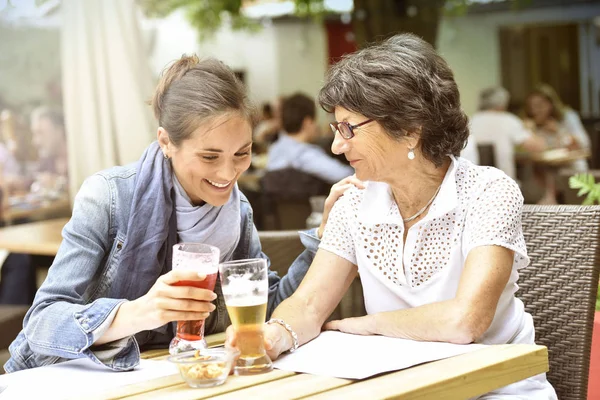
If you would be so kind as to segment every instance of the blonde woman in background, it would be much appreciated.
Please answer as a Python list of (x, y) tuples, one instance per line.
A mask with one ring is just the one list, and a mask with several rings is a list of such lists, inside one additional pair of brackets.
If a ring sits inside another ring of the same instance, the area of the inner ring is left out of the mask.
[[(540, 84), (527, 96), (525, 107), (525, 122), (535, 133), (543, 138), (547, 147), (552, 149), (561, 148), (567, 148), (571, 150), (582, 149), (589, 149), (591, 145), (589, 137), (576, 111), (564, 105), (556, 92), (551, 86), (544, 84)], [(573, 166), (580, 170), (587, 170), (587, 163), (583, 160), (581, 160)]]
[[(591, 149), (590, 139), (577, 114), (574, 110), (564, 105), (555, 90), (547, 84), (540, 84), (529, 94), (526, 100), (524, 113), (526, 126), (544, 140), (547, 149), (566, 149), (570, 150)], [(556, 194), (556, 170), (545, 168), (537, 174), (544, 180), (545, 194), (539, 202), (541, 204), (557, 204)], [(563, 167), (582, 173), (588, 169), (587, 163), (583, 158)]]

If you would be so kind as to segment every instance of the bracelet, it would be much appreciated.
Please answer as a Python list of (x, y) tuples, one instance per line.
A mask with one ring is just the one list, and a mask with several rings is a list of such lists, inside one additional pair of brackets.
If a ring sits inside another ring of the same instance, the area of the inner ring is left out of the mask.
[(282, 319), (271, 319), (265, 323), (268, 324), (276, 323), (280, 325), (289, 332), (292, 337), (293, 341), (293, 345), (292, 346), (289, 350), (290, 353), (294, 352), (299, 346), (298, 338), (296, 333), (294, 331), (289, 324), (285, 323)]

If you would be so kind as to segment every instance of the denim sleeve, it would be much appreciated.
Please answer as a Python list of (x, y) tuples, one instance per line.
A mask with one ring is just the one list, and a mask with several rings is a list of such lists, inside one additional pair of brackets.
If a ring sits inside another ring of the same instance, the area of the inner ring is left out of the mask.
[(114, 370), (130, 370), (139, 363), (140, 354), (138, 345), (133, 336), (99, 346), (92, 347), (95, 332), (111, 314), (114, 309), (126, 300), (122, 299), (100, 298), (93, 301), (94, 293), (101, 290), (99, 277), (102, 272), (103, 262), (112, 245), (110, 241), (111, 211), (110, 206), (112, 198), (108, 181), (102, 175), (94, 175), (85, 181), (75, 199), (72, 217), (63, 230), (63, 240), (46, 279), (37, 293), (33, 304), (25, 318), (23, 332), (32, 351), (47, 356), (55, 356), (70, 359), (87, 357)]
[[(299, 232), (301, 241), (305, 245), (305, 250), (297, 257), (288, 270), (287, 274), (281, 278), (273, 271), (269, 271), (269, 292), (267, 310), (267, 318), (268, 320), (276, 307), (284, 300), (292, 295), (301, 283), (313, 260), (319, 245), (320, 241), (317, 236), (316, 228)], [(250, 258), (264, 258), (270, 260), (262, 251), (260, 242), (256, 228), (253, 228), (252, 236), (250, 242), (250, 249), (249, 254)]]

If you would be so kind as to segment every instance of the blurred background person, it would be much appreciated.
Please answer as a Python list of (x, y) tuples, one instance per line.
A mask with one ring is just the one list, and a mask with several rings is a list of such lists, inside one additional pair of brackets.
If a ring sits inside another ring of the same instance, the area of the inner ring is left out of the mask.
[[(0, 112), (0, 177), (1, 181), (0, 188), (3, 194), (2, 201), (8, 196), (15, 191), (15, 187), (18, 187), (23, 170), (22, 166), (17, 157), (17, 144), (15, 132), (15, 126), (14, 115), (9, 110), (5, 109)], [(7, 206), (4, 200), (2, 205)]]
[(64, 194), (67, 187), (68, 167), (67, 148), (63, 114), (60, 110), (47, 107), (39, 107), (34, 110), (31, 115), (31, 123), (32, 141), (37, 153), (37, 160), (33, 165), (31, 169), (35, 179), (31, 186), (32, 193), (40, 193), (44, 195), (48, 193), (52, 193), (56, 195)]
[[(34, 196), (35, 200), (28, 196), (25, 202), (38, 203), (49, 198), (59, 198), (67, 196), (67, 162), (66, 139), (63, 116), (60, 110), (47, 107), (39, 107), (32, 111), (30, 119), (33, 149), (36, 154), (36, 160), (30, 164), (25, 172), (14, 169), (10, 170), (18, 173), (11, 179), (10, 194), (24, 192)], [(32, 303), (37, 288), (36, 277), (36, 269), (38, 265), (52, 262), (42, 257), (35, 258), (28, 254), (10, 253), (0, 268), (0, 304), (21, 305), (28, 305)], [(29, 222), (28, 218), (24, 218), (18, 222)], [(2, 149), (0, 146), (0, 158)]]
[(492, 145), (495, 165), (513, 179), (516, 179), (516, 168), (514, 156), (515, 147), (519, 146), (528, 152), (539, 152), (545, 149), (544, 141), (525, 128), (521, 119), (506, 110), (510, 100), (509, 92), (501, 87), (491, 87), (481, 91), (479, 98), (479, 111), (472, 116), (470, 123), (471, 135), (478, 145)]
[[(534, 88), (526, 98), (524, 114), (526, 126), (534, 131), (536, 135), (544, 141), (546, 149), (561, 149), (570, 150), (591, 149), (590, 139), (581, 122), (577, 113), (572, 109), (564, 105), (557, 93), (552, 87), (546, 84), (540, 84)], [(557, 168), (536, 166), (536, 178), (544, 188), (544, 194), (537, 204), (558, 204), (557, 194), (557, 178), (558, 172)], [(585, 172), (588, 168), (587, 161), (583, 159), (579, 159), (562, 167), (577, 172)]]
[(284, 99), (281, 108), (281, 115), (283, 131), (275, 143), (270, 147), (268, 155), (267, 170), (271, 171), (292, 168), (318, 178), (330, 184), (337, 182), (353, 174), (354, 170), (349, 166), (344, 164), (330, 156), (318, 145), (313, 144), (320, 136), (318, 124), (316, 120), (316, 106), (313, 99), (301, 93), (297, 93)]
[(259, 153), (268, 150), (269, 145), (275, 141), (281, 129), (280, 109), (282, 98), (278, 98), (273, 106), (269, 103), (264, 103), (262, 107), (261, 119), (254, 129), (253, 139), (256, 145), (254, 150)]
[[(526, 118), (525, 123), (529, 127), (544, 140), (547, 148), (551, 149), (566, 148), (570, 150), (583, 149), (589, 149), (591, 145), (589, 137), (583, 126), (577, 113), (569, 107), (565, 106), (554, 89), (550, 86), (546, 84), (540, 84), (529, 94), (526, 100), (524, 113)], [(580, 171), (587, 171), (587, 164), (585, 160), (579, 160), (574, 163), (572, 167)]]

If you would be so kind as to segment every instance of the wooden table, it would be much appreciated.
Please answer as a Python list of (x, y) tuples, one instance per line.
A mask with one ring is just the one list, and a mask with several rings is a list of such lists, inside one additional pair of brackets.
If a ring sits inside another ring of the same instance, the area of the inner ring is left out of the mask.
[[(466, 399), (544, 372), (548, 371), (548, 355), (546, 347), (534, 345), (497, 345), (462, 355), (413, 367), (405, 370), (384, 374), (368, 379), (356, 381), (276, 370), (265, 374), (253, 376), (230, 376), (224, 385), (206, 389), (195, 389), (188, 387), (177, 374), (96, 394), (92, 399), (162, 399), (183, 400), (204, 399), (208, 398), (221, 400), (234, 399), (294, 399), (299, 398), (324, 399)], [(162, 359), (166, 357), (167, 350), (156, 350), (142, 354), (144, 359)], [(224, 334), (207, 336), (208, 345), (216, 345), (223, 342)]]
[(585, 160), (591, 156), (591, 152), (588, 150), (576, 150), (557, 149), (553, 150), (550, 150), (538, 153), (517, 153), (516, 158), (518, 162), (530, 162), (549, 166), (558, 167), (566, 165), (578, 160)]
[(3, 219), (6, 224), (12, 224), (14, 221), (26, 219), (32, 221), (50, 218), (54, 218), (67, 216), (71, 214), (71, 205), (69, 199), (64, 198), (62, 199), (58, 199), (50, 202), (42, 203), (36, 206), (24, 208), (16, 206), (14, 207), (8, 207), (3, 211), (2, 216)]
[(0, 249), (5, 249), (17, 253), (24, 253), (36, 255), (55, 256), (62, 241), (61, 231), (69, 219), (67, 218), (55, 219), (16, 225), (0, 228)]

